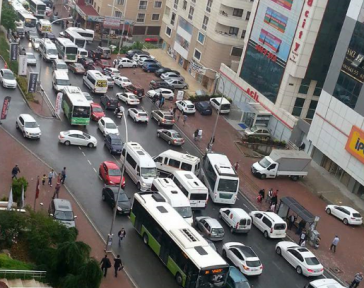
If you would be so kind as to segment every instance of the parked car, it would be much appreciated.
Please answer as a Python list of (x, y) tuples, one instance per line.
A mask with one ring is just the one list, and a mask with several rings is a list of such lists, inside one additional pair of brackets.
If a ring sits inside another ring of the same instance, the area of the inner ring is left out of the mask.
[(207, 216), (203, 216), (199, 217), (196, 217), (194, 223), (197, 229), (200, 231), (203, 236), (211, 240), (212, 241), (222, 241), (224, 237), (225, 233), (223, 228), (219, 222), (215, 219), (211, 217)]
[(86, 66), (90, 64), (94, 64), (94, 63), (93, 59), (92, 59), (88, 57), (84, 57), (86, 58), (82, 58), (78, 59), (78, 62), (84, 66), (85, 69), (86, 67)]
[(115, 110), (118, 106), (119, 101), (118, 100), (115, 96), (106, 94), (100, 97), (100, 104), (103, 105), (106, 110), (110, 109), (111, 110)]
[(133, 49), (128, 51), (127, 52), (125, 56), (130, 59), (132, 59), (135, 54), (139, 54), (148, 55), (150, 54), (146, 51), (141, 50), (137, 49)]
[(226, 284), (226, 288), (249, 288), (251, 287), (247, 279), (236, 267), (232, 266), (230, 266), (229, 269), (229, 273)]
[[(103, 181), (106, 185), (114, 185), (112, 186), (120, 185), (121, 177), (121, 173), (120, 169), (117, 164), (111, 161), (105, 161), (100, 164), (99, 169), (99, 175)], [(123, 177), (122, 182), (122, 187), (124, 190), (125, 186), (125, 177)]]
[(144, 62), (142, 67), (143, 71), (148, 73), (150, 72), (154, 72), (160, 68), (160, 64), (147, 62)]
[(17, 86), (17, 82), (15, 77), (13, 73), (10, 69), (1, 69), (0, 72), (0, 81), (2, 85), (4, 88), (8, 88), (15, 89)]
[(185, 80), (185, 78), (184, 77), (180, 75), (180, 73), (171, 72), (168, 72), (161, 74), (161, 79), (165, 80), (168, 79), (172, 79)]
[(116, 76), (114, 79), (114, 81), (115, 85), (116, 85), (121, 88), (124, 88), (129, 85), (132, 85), (131, 81), (126, 77), (122, 76)]
[(117, 198), (118, 200), (116, 213), (124, 215), (129, 215), (130, 213), (131, 207), (131, 203), (129, 199), (123, 190), (120, 190), (119, 196), (118, 197), (119, 188), (117, 187), (104, 187), (102, 191), (102, 200), (106, 202), (112, 209), (114, 209), (116, 204)]
[(27, 65), (36, 65), (37, 61), (36, 57), (35, 56), (32, 52), (26, 52), (27, 60)]
[(222, 97), (217, 97), (215, 98), (211, 98), (210, 101), (211, 106), (217, 110), (215, 111), (219, 111), (220, 110), (219, 114), (226, 114), (230, 113), (231, 108), (231, 104), (226, 98)]
[(90, 105), (91, 109), (91, 120), (97, 121), (103, 117), (105, 117), (105, 114), (102, 108), (99, 104), (95, 103), (91, 103)]
[(70, 201), (64, 199), (60, 199), (56, 198), (58, 199), (52, 199), (48, 210), (49, 216), (50, 216), (56, 221), (64, 225), (68, 228), (75, 227), (75, 219), (78, 217), (74, 215)]
[(139, 105), (140, 103), (139, 99), (136, 96), (136, 95), (130, 92), (120, 92), (122, 93), (117, 93), (116, 96), (123, 102), (128, 105)]
[(32, 30), (29, 30), (25, 31), (25, 37), (29, 40), (27, 41), (31, 41), (32, 38), (39, 38), (39, 36), (37, 32), (38, 31)]
[(176, 101), (176, 107), (184, 114), (194, 114), (196, 111), (195, 106), (191, 101), (187, 100), (179, 100), (181, 101)]
[(122, 150), (124, 144), (121, 139), (120, 136), (113, 134), (109, 134), (107, 135), (106, 135), (104, 140), (105, 142), (105, 146), (109, 151), (112, 154), (121, 154)]
[(297, 273), (303, 275), (307, 277), (312, 276), (321, 276), (324, 272), (324, 268), (314, 254), (305, 247), (302, 247), (297, 244), (293, 242), (287, 241), (280, 241), (276, 246), (276, 253), (286, 259), (288, 263), (289, 263), (295, 268)]
[(77, 62), (75, 63), (70, 63), (68, 67), (69, 67), (69, 70), (75, 74), (83, 74), (81, 75), (85, 74), (86, 71), (84, 67), (81, 63), (77, 63)]
[(181, 134), (175, 130), (167, 129), (158, 129), (157, 132), (157, 137), (158, 137), (164, 140), (169, 144), (167, 145), (182, 146), (185, 142), (185, 141)]
[(149, 58), (143, 58), (138, 61), (138, 65), (139, 67), (143, 67), (143, 65), (148, 63), (151, 64), (155, 64), (159, 65), (160, 68), (160, 64), (157, 60)]
[(362, 223), (362, 217), (359, 212), (352, 208), (347, 206), (331, 205), (327, 205), (325, 209), (326, 213), (330, 215), (330, 214), (336, 217), (342, 221), (345, 225), (361, 225)]
[(83, 93), (85, 97), (91, 105), (92, 102), (93, 103), (94, 103), (93, 98), (90, 93), (82, 91), (82, 93)]
[(86, 146), (90, 148), (96, 147), (97, 145), (97, 139), (94, 137), (82, 131), (78, 130), (70, 130), (66, 131), (61, 131), (58, 137), (60, 143), (61, 143), (67, 146), (72, 145), (82, 146)]
[(181, 79), (176, 79), (171, 78), (164, 80), (171, 86), (175, 89), (188, 89), (189, 86), (188, 85), (185, 81)]
[(31, 115), (27, 114), (20, 114), (17, 119), (16, 122), (16, 128), (20, 130), (22, 133), (24, 138), (39, 139), (40, 139), (41, 135), (41, 131), (38, 124), (35, 119)]
[(144, 92), (144, 88), (141, 87), (133, 84), (134, 85), (128, 85), (124, 87), (124, 88), (130, 92), (134, 93), (138, 98), (140, 100), (142, 100), (142, 96), (143, 97), (145, 93)]
[(136, 68), (138, 66), (136, 61), (128, 59), (129, 58), (122, 58), (117, 62), (116, 67), (117, 69), (124, 68)]
[(254, 126), (250, 128), (246, 128), (243, 133), (246, 138), (254, 137), (258, 138), (269, 139), (271, 136), (268, 128), (261, 126)]
[(159, 110), (153, 110), (151, 113), (151, 117), (157, 121), (159, 127), (160, 126), (162, 125), (167, 126), (173, 126), (175, 122), (173, 115), (169, 112), (171, 111)]
[(222, 250), (222, 254), (225, 259), (229, 259), (234, 265), (236, 267), (244, 274), (248, 276), (254, 276), (261, 275), (263, 271), (263, 266), (259, 258), (253, 250), (252, 248), (241, 243), (237, 242), (228, 242), (223, 245)]
[(167, 100), (173, 101), (175, 96), (173, 91), (169, 89), (161, 88), (154, 90), (149, 90), (146, 95), (150, 98), (152, 99), (156, 96), (162, 95), (160, 96), (162, 96)]
[(135, 60), (138, 64), (139, 66), (139, 61), (143, 59), (151, 59), (150, 56), (151, 55), (143, 54), (134, 54), (133, 58), (132, 58), (134, 62)]
[(104, 74), (108, 76), (111, 76), (112, 78), (119, 77), (120, 75), (120, 73), (118, 69), (111, 67), (106, 67), (104, 70)]
[(180, 73), (178, 71), (170, 69), (170, 68), (165, 67), (161, 67), (161, 68), (157, 70), (154, 72), (157, 77), (160, 77), (163, 73), (172, 72), (173, 72), (179, 75)]
[(112, 67), (112, 66), (111, 62), (105, 59), (97, 59), (95, 63), (103, 69), (107, 68)]
[(155, 90), (161, 88), (169, 89), (173, 91), (175, 90), (174, 86), (171, 85), (166, 82), (167, 81), (161, 80), (152, 80), (149, 85), (149, 88)]
[(114, 79), (110, 76), (106, 76), (107, 80), (107, 83), (109, 88), (113, 88), (115, 84)]
[(86, 71), (91, 70), (96, 70), (100, 72), (101, 73), (103, 73), (103, 69), (99, 66), (96, 65), (96, 63), (90, 63), (86, 65), (85, 64), (85, 69)]
[(203, 101), (195, 103), (195, 107), (198, 112), (202, 115), (212, 115), (212, 109), (209, 101)]
[(131, 108), (128, 109), (128, 114), (134, 122), (141, 122), (148, 123), (149, 119), (147, 112), (143, 109)]
[(98, 122), (98, 127), (102, 134), (105, 136), (109, 134), (114, 134), (119, 135), (119, 131), (117, 126), (111, 118), (107, 117), (102, 117)]

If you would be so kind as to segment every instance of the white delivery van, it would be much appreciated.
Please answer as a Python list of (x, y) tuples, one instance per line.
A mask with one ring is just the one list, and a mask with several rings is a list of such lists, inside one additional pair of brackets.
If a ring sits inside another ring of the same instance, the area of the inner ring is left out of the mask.
[(166, 150), (154, 158), (155, 163), (157, 168), (162, 174), (171, 175), (175, 171), (180, 171), (180, 170), (193, 172), (195, 175), (199, 175), (200, 171), (200, 158), (192, 155), (188, 154), (181, 153), (173, 150)]
[(251, 227), (251, 218), (247, 212), (240, 208), (221, 208), (219, 212), (219, 218), (223, 219), (230, 228), (231, 233), (247, 233), (250, 231)]
[(71, 85), (67, 72), (60, 70), (56, 70), (53, 72), (52, 83), (53, 89), (57, 91), (61, 91), (66, 87)]
[(121, 156), (120, 157), (122, 164), (125, 158), (125, 170), (130, 177), (137, 186), (140, 191), (150, 191), (153, 181), (157, 176), (157, 171), (155, 163), (153, 159), (143, 148), (139, 143), (133, 142), (128, 142), (124, 144)]
[(51, 40), (47, 38), (44, 38), (40, 40), (39, 45), (39, 51), (41, 55), (44, 60), (49, 62), (58, 59), (58, 51), (55, 45)]
[(172, 178), (174, 182), (184, 195), (189, 199), (192, 209), (205, 209), (208, 201), (208, 189), (194, 173), (190, 171), (174, 171)]
[(226, 98), (222, 97), (219, 97), (215, 98), (211, 98), (210, 101), (211, 106), (215, 108), (218, 111), (220, 108), (220, 114), (226, 114), (230, 113), (231, 105), (229, 101)]
[(151, 189), (153, 192), (157, 192), (178, 212), (191, 226), (193, 223), (193, 215), (190, 203), (186, 196), (182, 192), (170, 178), (155, 178), (152, 185)]
[(278, 215), (273, 212), (253, 211), (252, 210), (249, 214), (251, 217), (253, 224), (264, 234), (265, 238), (285, 238), (286, 236), (287, 223)]

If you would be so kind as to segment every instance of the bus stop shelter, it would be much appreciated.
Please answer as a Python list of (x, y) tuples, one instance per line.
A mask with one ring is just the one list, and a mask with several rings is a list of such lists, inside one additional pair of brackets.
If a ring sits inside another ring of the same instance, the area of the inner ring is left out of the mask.
[(284, 219), (288, 219), (289, 215), (293, 214), (292, 213), (297, 215), (297, 218), (304, 220), (307, 224), (312, 225), (315, 221), (315, 216), (305, 208), (296, 200), (292, 197), (284, 197), (280, 199), (280, 201), (277, 213), (280, 217)]

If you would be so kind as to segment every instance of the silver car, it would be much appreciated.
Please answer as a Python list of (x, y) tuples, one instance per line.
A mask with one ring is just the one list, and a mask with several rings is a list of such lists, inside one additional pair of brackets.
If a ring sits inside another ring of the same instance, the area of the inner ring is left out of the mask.
[(270, 139), (271, 136), (268, 128), (261, 126), (253, 126), (253, 127), (245, 129), (244, 132), (244, 136), (247, 138), (255, 137), (257, 138), (268, 139), (266, 140)]
[(168, 126), (173, 126), (175, 122), (173, 115), (168, 111), (162, 110), (153, 110), (151, 113), (151, 117), (157, 121), (158, 125), (159, 126), (163, 125)]
[(158, 129), (157, 132), (157, 137), (164, 139), (169, 145), (181, 146), (183, 145), (185, 141), (184, 139), (180, 134), (180, 133), (174, 130), (170, 129)]
[(167, 78), (169, 79), (165, 79), (165, 82), (169, 84), (169, 85), (173, 87), (173, 89), (188, 89), (189, 86), (188, 85), (183, 79), (179, 79)]
[(200, 230), (202, 235), (212, 241), (222, 241), (224, 237), (225, 233), (223, 228), (221, 224), (215, 219), (208, 216), (202, 216), (200, 217), (196, 217), (195, 220), (195, 224), (196, 228)]

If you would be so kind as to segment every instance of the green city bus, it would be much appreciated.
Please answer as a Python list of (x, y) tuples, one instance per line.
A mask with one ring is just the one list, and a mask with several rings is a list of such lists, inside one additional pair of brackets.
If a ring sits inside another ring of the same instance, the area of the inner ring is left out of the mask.
[(78, 53), (78, 49), (77, 45), (73, 43), (70, 39), (64, 38), (56, 38), (55, 42), (55, 46), (57, 47), (59, 58), (66, 62), (77, 62), (78, 58), (77, 57)]
[(142, 237), (145, 244), (149, 246), (173, 275), (178, 285), (187, 288), (200, 288), (225, 287), (229, 271), (229, 266), (226, 262), (207, 242), (194, 228), (190, 226), (178, 212), (169, 204), (165, 200), (160, 194), (156, 193), (145, 192), (134, 194), (134, 200), (130, 218), (136, 230)]
[(62, 105), (61, 106), (67, 119), (68, 119), (71, 125), (87, 125), (90, 123), (90, 119), (91, 109), (90, 104), (84, 95), (79, 87), (69, 86), (63, 89)]

